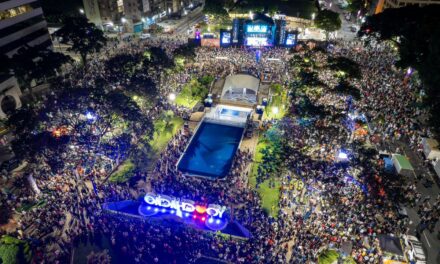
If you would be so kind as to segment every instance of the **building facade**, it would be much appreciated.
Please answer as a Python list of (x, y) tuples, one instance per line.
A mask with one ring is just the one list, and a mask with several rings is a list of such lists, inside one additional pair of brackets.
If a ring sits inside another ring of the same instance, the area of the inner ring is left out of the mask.
[(182, 12), (184, 6), (191, 2), (188, 0), (83, 0), (85, 14), (89, 20), (99, 27), (105, 30), (113, 30), (121, 32), (138, 32), (147, 26), (171, 14), (178, 14)]
[(0, 0), (0, 53), (11, 56), (21, 47), (25, 45), (31, 46), (50, 47), (52, 44), (48, 31), (47, 26), (39, 0)]
[(417, 5), (422, 6), (434, 4), (440, 4), (440, 0), (379, 0), (376, 7), (375, 12), (375, 14), (382, 12), (384, 9), (391, 8), (398, 8), (403, 7), (409, 5)]

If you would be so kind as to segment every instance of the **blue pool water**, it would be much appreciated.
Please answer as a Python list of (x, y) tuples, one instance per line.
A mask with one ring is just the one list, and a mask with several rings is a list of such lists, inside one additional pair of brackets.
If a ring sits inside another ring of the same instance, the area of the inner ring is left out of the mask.
[(244, 128), (203, 122), (197, 131), (180, 161), (178, 165), (178, 169), (185, 173), (213, 178), (221, 178), (227, 175), (232, 165), (232, 161), (241, 139)]

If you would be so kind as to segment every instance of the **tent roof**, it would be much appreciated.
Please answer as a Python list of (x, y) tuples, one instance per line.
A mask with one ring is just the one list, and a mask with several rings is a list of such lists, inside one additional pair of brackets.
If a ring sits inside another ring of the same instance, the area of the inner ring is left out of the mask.
[(393, 156), (397, 161), (400, 166), (403, 170), (414, 170), (414, 169), (409, 161), (405, 156), (398, 154), (394, 154)]

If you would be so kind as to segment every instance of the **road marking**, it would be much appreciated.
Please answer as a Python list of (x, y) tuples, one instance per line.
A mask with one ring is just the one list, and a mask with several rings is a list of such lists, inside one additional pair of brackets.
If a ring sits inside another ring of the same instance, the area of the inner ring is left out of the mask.
[(423, 234), (426, 240), (429, 247), (431, 248), (431, 246), (424, 230)]

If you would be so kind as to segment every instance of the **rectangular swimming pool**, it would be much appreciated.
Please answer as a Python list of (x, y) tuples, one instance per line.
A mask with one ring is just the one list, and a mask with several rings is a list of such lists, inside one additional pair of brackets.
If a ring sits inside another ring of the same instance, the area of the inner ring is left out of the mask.
[(242, 127), (233, 126), (211, 123), (205, 121), (201, 124), (182, 157), (179, 162), (177, 167), (181, 172), (197, 176), (208, 177), (213, 179), (225, 177), (231, 168), (233, 159), (241, 140), (244, 128)]

